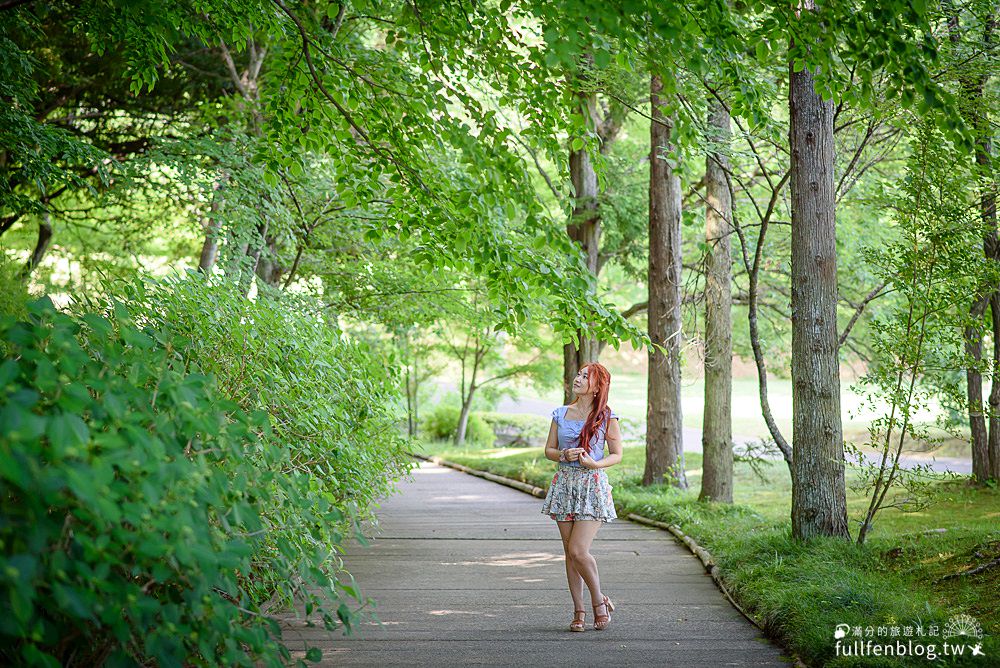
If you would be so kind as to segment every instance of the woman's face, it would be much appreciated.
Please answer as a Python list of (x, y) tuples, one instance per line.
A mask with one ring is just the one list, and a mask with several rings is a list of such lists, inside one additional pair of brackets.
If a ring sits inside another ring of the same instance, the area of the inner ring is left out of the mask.
[(588, 375), (588, 369), (585, 367), (579, 370), (573, 382), (573, 390), (578, 395), (583, 395), (591, 392), (590, 385), (590, 381)]

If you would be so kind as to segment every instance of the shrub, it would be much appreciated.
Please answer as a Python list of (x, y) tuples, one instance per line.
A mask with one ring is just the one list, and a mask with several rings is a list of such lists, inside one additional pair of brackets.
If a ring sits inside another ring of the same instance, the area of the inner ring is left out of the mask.
[[(0, 620), (2, 663), (53, 665), (148, 664), (171, 665), (279, 665), (290, 658), (270, 611), (296, 601), (332, 631), (340, 619), (348, 633), (360, 616), (346, 602), (361, 598), (353, 587), (338, 578), (346, 531), (358, 532), (359, 513), (370, 513), (369, 502), (391, 490), (391, 480), (413, 466), (387, 412), (396, 382), (375, 354), (299, 308), (303, 304), (244, 298), (234, 288), (197, 276), (124, 286), (125, 299), (104, 305), (99, 313), (59, 314), (47, 300), (33, 305), (27, 323), (8, 315), (0, 323), (8, 354), (0, 371), (0, 499), (4, 521), (0, 526), (0, 596), (13, 610)], [(306, 658), (319, 659), (319, 649), (312, 648)]]
[[(183, 358), (166, 331), (134, 328), (120, 307), (111, 320), (90, 313), (79, 320), (57, 312), (46, 299), (29, 304), (30, 318), (20, 322), (10, 315), (0, 317), (0, 333), (12, 352), (0, 365), (0, 499), (3, 521), (0, 525), (0, 595), (10, 613), (0, 616), (0, 654), (5, 665), (128, 665), (153, 659), (161, 665), (254, 665), (256, 659), (274, 665), (287, 655), (238, 576), (250, 572), (263, 543), (263, 521), (257, 509), (278, 481), (275, 473), (289, 453), (260, 439), (268, 421), (263, 414), (250, 415), (220, 395), (213, 380)], [(340, 521), (340, 514), (328, 504), (311, 509), (316, 515)]]
[[(424, 417), (423, 429), (426, 436), (436, 439), (454, 439), (456, 434), (461, 413), (461, 409), (452, 405), (444, 404), (439, 404)], [(496, 439), (493, 429), (486, 423), (478, 413), (472, 412), (469, 416), (466, 431), (466, 440), (484, 447), (492, 447)]]
[[(392, 482), (411, 470), (413, 462), (387, 408), (395, 402), (398, 385), (385, 364), (364, 344), (351, 342), (317, 314), (316, 304), (275, 299), (262, 294), (255, 300), (246, 299), (235, 285), (191, 271), (186, 277), (126, 285), (127, 306), (136, 317), (157, 327), (168, 325), (186, 340), (181, 351), (185, 359), (216, 375), (221, 391), (248, 411), (262, 410), (269, 416), (273, 431), (268, 440), (288, 455), (276, 474), (293, 488), (287, 492), (278, 490), (261, 508), (267, 527), (267, 549), (257, 554), (251, 579), (259, 600), (273, 598), (272, 605), (285, 605), (307, 596), (304, 578), (287, 572), (286, 560), (333, 596), (354, 595), (353, 588), (335, 592), (341, 585), (333, 574), (342, 565), (337, 554), (347, 523), (332, 524), (308, 509), (331, 504), (347, 515), (370, 517), (372, 501), (392, 493)], [(347, 620), (348, 607), (337, 610), (342, 620)]]
[[(21, 268), (0, 250), (0, 314), (11, 314), (23, 319), (27, 314), (26, 305), (31, 299), (26, 283), (21, 274)], [(3, 344), (0, 340), (0, 353), (3, 352)]]

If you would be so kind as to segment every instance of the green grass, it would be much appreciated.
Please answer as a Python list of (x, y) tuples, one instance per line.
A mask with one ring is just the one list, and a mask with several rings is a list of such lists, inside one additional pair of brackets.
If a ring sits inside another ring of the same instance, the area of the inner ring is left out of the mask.
[[(744, 607), (758, 618), (770, 634), (813, 666), (927, 666), (927, 659), (858, 659), (834, 656), (833, 630), (840, 622), (862, 627), (938, 625), (943, 629), (950, 616), (962, 613), (976, 617), (986, 634), (982, 648), (987, 657), (948, 658), (942, 665), (994, 666), (1000, 656), (1000, 566), (977, 575), (936, 582), (940, 577), (965, 570), (1000, 557), (1000, 490), (970, 488), (964, 479), (947, 481), (942, 478), (933, 485), (933, 504), (918, 512), (882, 511), (864, 547), (839, 539), (820, 538), (800, 544), (790, 537), (790, 477), (783, 461), (763, 464), (764, 480), (757, 477), (747, 464), (737, 463), (734, 474), (735, 504), (703, 504), (696, 501), (701, 477), (701, 455), (687, 452), (684, 466), (690, 489), (684, 492), (665, 485), (643, 488), (640, 483), (645, 458), (642, 445), (625, 446), (622, 464), (607, 469), (619, 516), (632, 512), (678, 525), (714, 555), (728, 587)], [(449, 443), (414, 443), (414, 451), (500, 474), (547, 488), (556, 466), (544, 457), (540, 448), (456, 449)], [(848, 474), (848, 510), (853, 535), (868, 500), (851, 489)], [(931, 529), (946, 529), (942, 532), (923, 533)]]

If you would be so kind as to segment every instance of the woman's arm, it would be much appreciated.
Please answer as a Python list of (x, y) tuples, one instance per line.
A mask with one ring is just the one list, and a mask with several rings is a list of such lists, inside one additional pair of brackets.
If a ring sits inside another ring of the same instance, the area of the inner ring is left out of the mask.
[(560, 453), (558, 447), (558, 428), (555, 420), (552, 420), (550, 424), (550, 429), (545, 446), (545, 457), (550, 460), (560, 462)]
[(601, 459), (594, 462), (597, 468), (604, 468), (612, 466), (621, 462), (623, 454), (622, 447), (622, 436), (619, 426), (619, 420), (616, 418), (610, 418), (605, 439), (609, 449), (609, 455)]

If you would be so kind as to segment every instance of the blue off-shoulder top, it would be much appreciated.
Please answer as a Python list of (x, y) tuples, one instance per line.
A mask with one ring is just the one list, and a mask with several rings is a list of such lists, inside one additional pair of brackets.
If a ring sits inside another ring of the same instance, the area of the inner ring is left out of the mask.
[[(559, 450), (565, 450), (571, 448), (580, 447), (579, 440), (585, 420), (566, 419), (565, 414), (570, 406), (562, 406), (552, 411), (552, 419), (557, 423), (558, 446)], [(603, 459), (607, 424), (603, 424), (591, 438), (589, 453), (590, 457), (596, 461)], [(559, 466), (570, 466), (578, 468), (582, 466), (578, 460), (569, 462), (560, 462)], [(619, 417), (612, 409), (609, 420)]]

